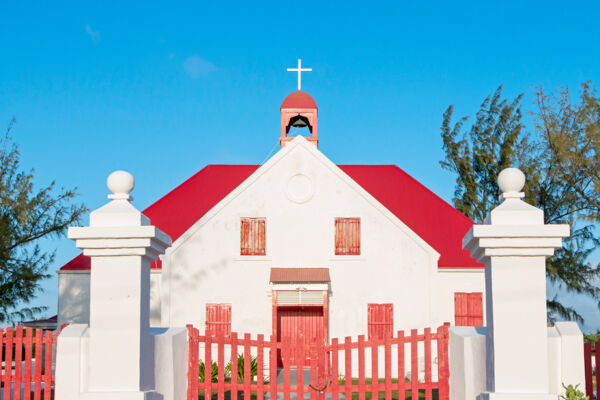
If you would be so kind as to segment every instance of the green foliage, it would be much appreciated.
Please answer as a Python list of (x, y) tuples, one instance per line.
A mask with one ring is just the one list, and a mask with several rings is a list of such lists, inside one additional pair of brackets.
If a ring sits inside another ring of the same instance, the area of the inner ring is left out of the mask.
[[(211, 366), (211, 382), (217, 382), (218, 380), (218, 364), (214, 361), (212, 361)], [(199, 368), (199, 382), (205, 382), (205, 363), (202, 361), (200, 361)]]
[(582, 392), (578, 389), (579, 385), (574, 385), (576, 386), (570, 385), (566, 386), (563, 382), (562, 386), (565, 391), (565, 393), (559, 397), (562, 399), (567, 400), (589, 400), (589, 396), (587, 396)]
[(84, 205), (73, 205), (72, 201), (76, 196), (75, 190), (56, 189), (54, 182), (40, 189), (35, 188), (33, 172), (22, 172), (19, 163), (20, 156), (17, 145), (11, 139), (10, 132), (16, 122), (13, 118), (4, 137), (0, 139), (0, 323), (14, 323), (33, 318), (43, 311), (44, 307), (27, 307), (27, 303), (31, 301), (41, 289), (40, 284), (42, 280), (49, 277), (47, 271), (54, 258), (54, 252), (42, 250), (37, 241), (42, 238), (55, 237), (64, 234), (68, 226), (75, 224), (86, 211)]
[(587, 342), (591, 343), (600, 342), (600, 329), (593, 334), (588, 334), (584, 335), (584, 341)]
[[(237, 357), (237, 376), (238, 382), (243, 382), (245, 370), (244, 369), (245, 362), (244, 359), (244, 355), (240, 353)], [(258, 372), (257, 367), (257, 359), (255, 356), (251, 356), (250, 361), (250, 380), (253, 381), (257, 375)], [(231, 376), (231, 368), (232, 366), (230, 361), (225, 367), (225, 371), (226, 375)]]
[[(600, 221), (600, 159), (600, 108), (598, 99), (589, 84), (584, 84), (579, 103), (570, 104), (567, 90), (549, 97), (540, 88), (537, 93), (537, 109), (531, 114), (534, 130), (530, 133), (522, 124), (521, 95), (512, 100), (503, 99), (501, 86), (483, 101), (470, 129), (463, 129), (469, 117), (463, 117), (453, 124), (453, 106), (448, 107), (443, 116), (441, 132), (445, 157), (441, 162), (442, 167), (456, 174), (456, 184), (453, 202), (456, 208), (478, 223), (482, 223), (489, 212), (500, 203), (497, 176), (506, 167), (516, 167), (522, 169), (528, 179), (525, 189), (527, 201), (544, 211), (545, 223), (563, 223), (572, 225), (572, 235), (563, 241), (563, 245), (547, 263), (547, 277), (557, 286), (569, 292), (588, 295), (600, 301), (600, 290), (595, 284), (600, 276), (600, 269), (589, 262), (589, 256), (600, 243), (594, 231), (594, 224)], [(555, 297), (547, 300), (549, 322), (553, 322), (558, 317), (584, 322), (582, 317), (572, 308), (565, 306)]]

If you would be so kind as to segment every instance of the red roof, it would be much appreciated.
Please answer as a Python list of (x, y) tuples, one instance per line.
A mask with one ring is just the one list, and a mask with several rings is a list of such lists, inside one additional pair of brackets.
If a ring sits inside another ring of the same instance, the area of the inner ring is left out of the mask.
[(270, 282), (275, 282), (279, 283), (284, 282), (330, 282), (329, 268), (271, 268), (270, 277)]
[[(462, 239), (473, 224), (471, 220), (465, 216), (395, 165), (340, 165), (339, 167), (441, 255), (438, 264), (439, 268), (483, 268), (462, 247)], [(174, 242), (198, 220), (253, 173), (260, 166), (256, 165), (209, 165), (204, 168), (143, 211), (153, 224), (169, 235)], [(88, 270), (90, 266), (90, 258), (81, 254), (60, 268), (63, 270)], [(152, 268), (160, 268), (160, 261), (152, 263)]]
[(298, 90), (288, 95), (283, 101), (280, 108), (282, 109), (287, 108), (313, 108), (317, 109), (317, 105), (315, 101), (311, 95), (305, 92)]

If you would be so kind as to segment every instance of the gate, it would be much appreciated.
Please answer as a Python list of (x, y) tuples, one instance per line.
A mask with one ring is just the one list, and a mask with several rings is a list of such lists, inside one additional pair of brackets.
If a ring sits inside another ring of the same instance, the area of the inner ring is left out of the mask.
[[(303, 342), (278, 341), (272, 335), (267, 341), (262, 334), (253, 339), (249, 333), (239, 337), (235, 332), (230, 335), (200, 335), (196, 328), (188, 326), (189, 353), (188, 376), (188, 400), (237, 400), (239, 396), (246, 400), (281, 400), (319, 399), (346, 400), (404, 399), (449, 400), (448, 334), (449, 324), (445, 324), (433, 332), (427, 327), (421, 333), (415, 329), (406, 335), (402, 330), (393, 337), (366, 340), (363, 334), (354, 341), (348, 336), (342, 342), (333, 338), (331, 344), (311, 343), (307, 352)], [(298, 354), (309, 354), (308, 359), (300, 358), (291, 362), (291, 356)], [(278, 367), (277, 356), (280, 351), (283, 367)]]
[(53, 389), (55, 378), (53, 369), (55, 358), (56, 341), (59, 333), (37, 329), (33, 329), (29, 327), (18, 326), (15, 328), (9, 327), (4, 330), (0, 329), (0, 339), (2, 344), (1, 371), (1, 378), (0, 399), (27, 400), (41, 400), (42, 396), (44, 400), (50, 400), (53, 396)]

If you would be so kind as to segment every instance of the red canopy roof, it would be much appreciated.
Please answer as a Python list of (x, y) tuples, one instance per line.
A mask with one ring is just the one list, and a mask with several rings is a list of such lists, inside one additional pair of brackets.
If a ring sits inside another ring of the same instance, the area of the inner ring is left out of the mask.
[[(340, 165), (339, 167), (441, 255), (438, 264), (439, 268), (483, 268), (462, 247), (462, 239), (473, 224), (471, 220), (465, 216), (395, 165)], [(260, 166), (256, 165), (208, 165), (200, 171), (143, 211), (153, 224), (166, 233), (175, 241), (214, 206), (252, 174)], [(88, 270), (90, 266), (90, 258), (81, 254), (60, 268), (64, 270)], [(160, 268), (160, 261), (152, 263), (152, 268)]]
[(271, 268), (270, 277), (270, 282), (276, 283), (291, 282), (330, 282), (329, 268)]
[(313, 108), (317, 109), (317, 105), (315, 101), (311, 95), (305, 92), (298, 90), (288, 95), (283, 101), (280, 108), (282, 109), (287, 108)]

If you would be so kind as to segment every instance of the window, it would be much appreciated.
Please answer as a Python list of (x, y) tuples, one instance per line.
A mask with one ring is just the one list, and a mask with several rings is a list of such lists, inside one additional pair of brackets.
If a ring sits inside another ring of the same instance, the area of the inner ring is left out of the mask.
[(241, 255), (266, 255), (266, 231), (265, 227), (266, 223), (266, 218), (241, 218)]
[(372, 303), (368, 305), (368, 339), (382, 340), (388, 337), (393, 337), (393, 304), (372, 304)]
[(335, 218), (335, 255), (360, 255), (360, 218)]
[(220, 336), (229, 337), (231, 333), (231, 304), (206, 304), (206, 325), (205, 329), (206, 335), (215, 336)]
[(455, 293), (454, 297), (455, 305), (455, 326), (483, 326), (483, 300), (481, 292), (475, 292), (473, 293)]

